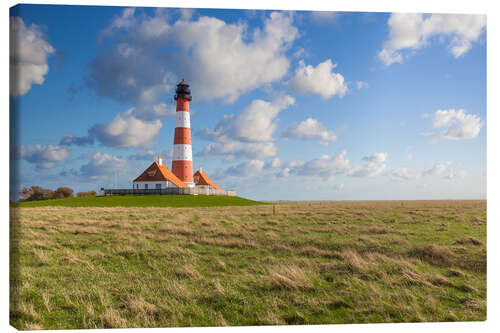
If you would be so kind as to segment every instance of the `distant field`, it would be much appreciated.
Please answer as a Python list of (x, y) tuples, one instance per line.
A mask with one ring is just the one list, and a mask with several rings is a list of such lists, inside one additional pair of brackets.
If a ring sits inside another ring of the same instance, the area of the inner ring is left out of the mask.
[(75, 207), (202, 207), (225, 206), (236, 206), (261, 205), (264, 203), (233, 196), (186, 195), (165, 195), (129, 196), (124, 196), (81, 197), (74, 197), (70, 198), (49, 200), (14, 203), (10, 206), (17, 207), (41, 207), (52, 206)]
[(298, 324), (448, 321), (477, 321), (486, 319), (486, 201), (395, 201), (391, 202), (293, 202), (259, 206), (203, 208), (133, 208), (65, 207), (11, 208), (11, 324), (18, 329), (65, 329), (88, 328)]

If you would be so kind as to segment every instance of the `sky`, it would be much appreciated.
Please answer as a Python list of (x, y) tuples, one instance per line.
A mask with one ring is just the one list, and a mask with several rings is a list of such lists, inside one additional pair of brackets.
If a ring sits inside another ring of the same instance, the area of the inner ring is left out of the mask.
[(49, 188), (68, 186), (78, 191), (97, 190), (102, 187), (131, 188), (133, 180), (160, 154), (170, 163), (175, 123), (175, 85), (183, 78), (190, 84), (193, 98), (191, 123), (194, 169), (201, 167), (221, 188), (237, 190), (238, 195), (259, 200), (387, 200), (410, 199), (486, 199), (486, 16), (480, 15), (374, 13), (111, 7), (47, 5), (21, 5), (10, 9), (11, 52), (10, 61), (11, 168), (11, 193), (25, 186), (38, 185)]

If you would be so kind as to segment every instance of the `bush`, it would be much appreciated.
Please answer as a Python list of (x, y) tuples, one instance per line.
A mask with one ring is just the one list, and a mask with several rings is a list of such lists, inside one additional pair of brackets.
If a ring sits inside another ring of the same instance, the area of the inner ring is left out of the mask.
[(85, 192), (79, 192), (77, 193), (77, 197), (95, 196), (97, 195), (97, 192), (95, 191), (89, 191)]
[(55, 191), (38, 186), (33, 186), (29, 187), (25, 187), (19, 192), (20, 196), (20, 201), (38, 201), (43, 200), (64, 198), (71, 197), (74, 191), (68, 187), (60, 187)]

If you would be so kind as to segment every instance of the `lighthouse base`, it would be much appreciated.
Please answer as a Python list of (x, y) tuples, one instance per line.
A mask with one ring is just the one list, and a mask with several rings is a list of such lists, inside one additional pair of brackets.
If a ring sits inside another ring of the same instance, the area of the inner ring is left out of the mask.
[(107, 189), (101, 188), (100, 195), (106, 195), (104, 196), (115, 195), (205, 195), (228, 196), (236, 196), (236, 192), (231, 190), (218, 190), (212, 189), (208, 187), (199, 187), (187, 188), (177, 188), (177, 187), (158, 189)]

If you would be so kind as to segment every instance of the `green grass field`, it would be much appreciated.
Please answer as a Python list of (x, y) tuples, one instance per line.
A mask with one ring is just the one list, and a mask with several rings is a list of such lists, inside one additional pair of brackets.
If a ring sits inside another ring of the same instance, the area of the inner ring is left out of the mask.
[(397, 201), (391, 202), (292, 202), (278, 204), (234, 207), (154, 208), (132, 207), (11, 207), (10, 322), (17, 329), (65, 329), (88, 328), (302, 324), (450, 321), (477, 321), (486, 319), (486, 201)]
[(42, 207), (51, 206), (74, 207), (204, 207), (227, 206), (237, 206), (260, 205), (264, 203), (233, 196), (220, 196), (198, 195), (153, 195), (141, 196), (126, 195), (122, 196), (108, 196), (76, 197), (60, 199), (13, 203), (10, 205), (13, 207)]

